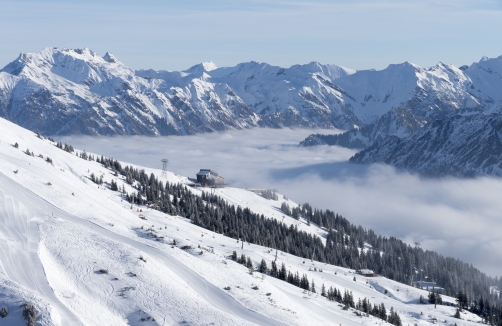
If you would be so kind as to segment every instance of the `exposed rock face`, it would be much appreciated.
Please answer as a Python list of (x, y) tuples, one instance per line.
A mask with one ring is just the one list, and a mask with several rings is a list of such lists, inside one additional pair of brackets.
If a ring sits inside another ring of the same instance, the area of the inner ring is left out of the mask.
[(470, 177), (484, 175), (491, 175), (502, 176), (502, 114), (476, 114), (468, 116), (456, 116), (431, 122), (412, 135), (402, 138), (391, 136), (382, 141), (378, 142), (356, 154), (349, 161), (353, 163), (373, 163), (380, 162), (392, 165), (396, 167), (418, 172), (423, 175), (436, 177), (450, 175), (455, 176)]

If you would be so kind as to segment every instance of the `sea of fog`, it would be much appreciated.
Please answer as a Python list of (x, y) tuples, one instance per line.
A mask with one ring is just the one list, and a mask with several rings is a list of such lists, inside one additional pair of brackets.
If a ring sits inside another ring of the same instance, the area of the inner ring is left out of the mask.
[(297, 147), (298, 143), (313, 132), (334, 133), (334, 130), (276, 129), (253, 129), (190, 136), (148, 137), (141, 136), (95, 137), (80, 136), (60, 137), (56, 139), (72, 145), (77, 148), (123, 161), (154, 168), (162, 168), (161, 158), (169, 159), (168, 169), (178, 174), (193, 177), (202, 168), (212, 168), (225, 177), (225, 181), (236, 187), (264, 187), (277, 189), (283, 194), (299, 203), (310, 202), (314, 207), (332, 210), (348, 218), (351, 222), (374, 230), (379, 234), (398, 237), (409, 243), (420, 242), (424, 249), (434, 250), (444, 255), (458, 258), (470, 263), (493, 276), (502, 274), (502, 179), (488, 178), (466, 179), (447, 178), (439, 179), (427, 179), (380, 164), (366, 166), (350, 164), (346, 161), (357, 151), (335, 146)]

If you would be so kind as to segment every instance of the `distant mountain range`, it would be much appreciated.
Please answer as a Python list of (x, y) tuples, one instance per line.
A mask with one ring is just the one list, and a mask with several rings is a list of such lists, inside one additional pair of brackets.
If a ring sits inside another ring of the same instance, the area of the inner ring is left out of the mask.
[[(441, 64), (417, 74), (418, 82), (413, 99), (400, 107), (393, 108), (379, 117), (373, 122), (361, 127), (357, 126), (340, 134), (312, 134), (300, 143), (301, 146), (334, 145), (363, 150), (349, 160), (353, 163), (384, 163), (425, 175), (437, 177), (449, 175), (467, 177), (486, 175), (502, 176), (502, 149), (499, 122), (502, 118), (502, 56), (495, 59), (483, 58), (480, 62), (458, 68)], [(430, 78), (432, 74), (442, 80), (438, 83)], [(433, 99), (429, 95), (421, 96), (427, 93), (436, 95)]]
[[(0, 70), (0, 115), (26, 128), (50, 135), (75, 134), (104, 135), (184, 135), (206, 132), (255, 127), (287, 127), (357, 129), (347, 141), (350, 146), (360, 146), (357, 142), (349, 139), (360, 139), (361, 145), (366, 146), (389, 133), (402, 133), (409, 128), (414, 129), (427, 121), (457, 114), (471, 114), (491, 110), (502, 98), (502, 56), (494, 59), (483, 58), (480, 62), (458, 68), (443, 62), (427, 70), (410, 63), (391, 65), (383, 70), (356, 71), (335, 65), (323, 65), (315, 62), (284, 68), (256, 62), (241, 63), (234, 67), (218, 68), (212, 63), (203, 63), (179, 72), (129, 69), (108, 52), (102, 57), (88, 49), (69, 49), (47, 48), (37, 53), (23, 54)], [(384, 124), (389, 123), (386, 131), (377, 124)]]

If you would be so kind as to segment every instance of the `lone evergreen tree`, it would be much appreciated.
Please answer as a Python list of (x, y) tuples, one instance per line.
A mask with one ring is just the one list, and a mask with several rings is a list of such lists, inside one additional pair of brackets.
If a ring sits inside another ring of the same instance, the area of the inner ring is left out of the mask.
[(271, 270), (270, 275), (274, 277), (277, 277), (278, 275), (277, 265), (276, 265), (275, 261), (272, 261), (271, 268)]
[(259, 267), (259, 272), (261, 273), (265, 273), (263, 274), (267, 273), (268, 269), (267, 265), (264, 259), (262, 259)]
[(279, 272), (278, 278), (282, 280), (286, 280), (287, 273), (285, 264), (283, 263), (282, 262), (281, 268)]
[(118, 191), (118, 186), (116, 182), (112, 179), (110, 189), (114, 191)]
[(313, 293), (316, 293), (316, 291), (314, 279), (312, 279), (311, 283), (311, 287), (310, 291)]

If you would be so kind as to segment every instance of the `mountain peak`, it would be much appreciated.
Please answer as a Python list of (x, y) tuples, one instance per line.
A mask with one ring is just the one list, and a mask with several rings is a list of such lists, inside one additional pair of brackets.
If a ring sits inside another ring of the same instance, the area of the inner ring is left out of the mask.
[(389, 67), (388, 65), (387, 69), (392, 68), (396, 69), (399, 68), (411, 68), (415, 70), (417, 70), (421, 69), (418, 65), (411, 63), (408, 61), (404, 61), (406, 62), (395, 64), (389, 64)]
[(22, 51), (16, 59), (5, 66), (4, 68), (0, 69), (0, 72), (4, 72), (9, 73), (9, 74), (18, 76), (22, 71), (24, 67), (32, 61), (30, 54), (24, 53)]
[(206, 62), (201, 63), (202, 67), (203, 65), (204, 70), (208, 72), (214, 70), (218, 68), (216, 64), (214, 62), (210, 61)]
[(208, 61), (210, 62), (203, 62), (199, 64), (197, 64), (184, 71), (185, 73), (199, 75), (203, 74), (203, 73), (212, 71), (218, 68), (212, 61)]
[(103, 57), (104, 60), (110, 63), (119, 63), (119, 62), (116, 58), (115, 56), (108, 52), (106, 52), (106, 53)]

